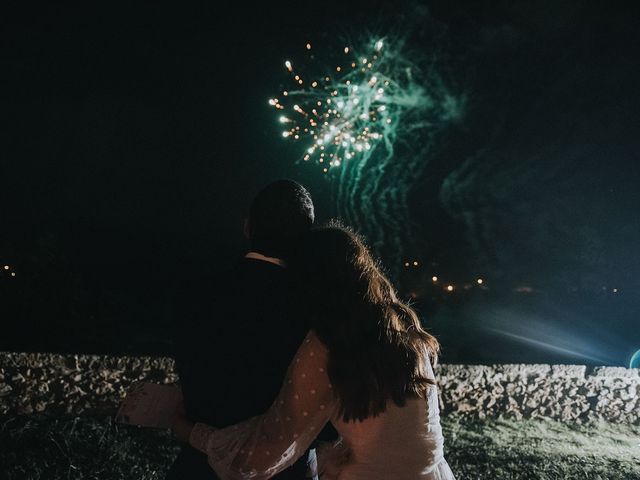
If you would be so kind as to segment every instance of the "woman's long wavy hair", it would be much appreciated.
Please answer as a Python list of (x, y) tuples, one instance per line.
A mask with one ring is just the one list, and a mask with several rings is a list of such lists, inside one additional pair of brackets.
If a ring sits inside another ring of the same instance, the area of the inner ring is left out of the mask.
[(301, 241), (289, 261), (291, 270), (301, 292), (303, 315), (311, 318), (311, 327), (329, 350), (328, 374), (339, 401), (339, 414), (344, 421), (361, 420), (384, 412), (389, 399), (399, 406), (404, 406), (408, 398), (424, 398), (428, 387), (434, 383), (427, 373), (426, 362), (436, 365), (439, 348), (437, 340), (423, 329), (415, 311), (399, 299), (394, 288), (370, 253), (361, 237), (348, 228), (332, 222), (328, 226), (311, 230)]

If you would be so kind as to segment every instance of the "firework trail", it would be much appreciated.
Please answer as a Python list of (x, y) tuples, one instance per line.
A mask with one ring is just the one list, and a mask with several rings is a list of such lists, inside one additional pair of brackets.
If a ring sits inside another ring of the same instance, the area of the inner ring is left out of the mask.
[(435, 135), (449, 121), (460, 117), (463, 101), (450, 93), (428, 58), (417, 54), (407, 55), (404, 39), (378, 38), (364, 42), (362, 47), (343, 46), (336, 56), (323, 64), (316, 59), (310, 43), (306, 45), (307, 56), (299, 65), (287, 60), (284, 65), (292, 86), (268, 101), (279, 113), (279, 120), (284, 126), (283, 137), (302, 143), (301, 161), (317, 165), (332, 183), (338, 215), (367, 235), (377, 252), (390, 260), (392, 265), (400, 265), (401, 252), (414, 245), (415, 226), (411, 219), (408, 200), (414, 186), (421, 178), (427, 165)]

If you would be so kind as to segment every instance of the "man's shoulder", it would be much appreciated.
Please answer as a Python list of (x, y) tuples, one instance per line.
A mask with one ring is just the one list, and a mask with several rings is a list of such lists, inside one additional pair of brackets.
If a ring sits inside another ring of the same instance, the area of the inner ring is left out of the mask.
[(195, 302), (229, 298), (239, 295), (243, 297), (268, 294), (270, 295), (287, 294), (291, 286), (288, 270), (284, 268), (264, 261), (246, 258), (241, 258), (230, 266), (223, 269), (211, 271), (197, 277), (187, 279), (182, 282), (178, 288), (180, 301), (190, 303)]
[(229, 266), (223, 269), (218, 269), (211, 272), (208, 276), (211, 281), (222, 280), (232, 278), (244, 278), (259, 275), (264, 275), (278, 277), (287, 277), (288, 273), (287, 269), (279, 265), (270, 262), (255, 258), (241, 257), (235, 261)]
[(225, 277), (231, 279), (231, 283), (244, 289), (263, 291), (266, 287), (271, 290), (287, 288), (289, 284), (289, 272), (281, 266), (261, 260), (248, 258), (244, 258), (234, 266), (233, 270), (222, 275), (220, 279), (223, 282)]

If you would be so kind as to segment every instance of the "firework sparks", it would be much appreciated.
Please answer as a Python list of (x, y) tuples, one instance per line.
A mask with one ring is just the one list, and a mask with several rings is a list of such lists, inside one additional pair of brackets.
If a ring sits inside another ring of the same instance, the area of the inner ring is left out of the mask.
[[(393, 53), (386, 48), (382, 39), (370, 43), (364, 54), (357, 55), (351, 47), (344, 47), (339, 63), (329, 75), (325, 72), (309, 79), (307, 88), (300, 88), (306, 83), (303, 75), (295, 70), (291, 61), (287, 60), (285, 66), (294, 88), (284, 91), (282, 95), (288, 98), (286, 103), (275, 98), (269, 100), (270, 106), (289, 113), (280, 117), (280, 122), (286, 125), (283, 137), (306, 142), (303, 160), (318, 163), (326, 173), (348, 161), (369, 156), (380, 142), (392, 141), (399, 122), (406, 111), (426, 105), (427, 99), (422, 90), (410, 82), (410, 73), (406, 68), (397, 75), (393, 75), (397, 60)], [(307, 50), (311, 50), (311, 45), (307, 43)]]
[(367, 234), (380, 254), (384, 248), (391, 260), (405, 248), (410, 248), (415, 237), (408, 207), (409, 193), (425, 170), (436, 133), (453, 120), (462, 117), (464, 98), (452, 94), (443, 78), (435, 68), (435, 55), (420, 49), (408, 54), (403, 36), (391, 36), (385, 39), (375, 39), (364, 42), (364, 47), (354, 44), (342, 45), (320, 61), (316, 45), (307, 44), (300, 57), (284, 62), (288, 83), (279, 95), (268, 100), (271, 107), (276, 109), (284, 138), (300, 145), (300, 160), (320, 167), (332, 180), (337, 215)]

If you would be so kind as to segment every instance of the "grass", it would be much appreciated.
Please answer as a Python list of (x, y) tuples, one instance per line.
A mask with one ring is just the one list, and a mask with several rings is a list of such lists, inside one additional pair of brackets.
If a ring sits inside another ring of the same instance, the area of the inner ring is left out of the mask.
[(116, 424), (111, 419), (80, 417), (56, 418), (34, 414), (4, 419), (0, 424), (0, 480), (28, 479), (55, 480), (61, 479), (78, 480), (83, 479), (109, 480), (124, 479), (157, 480), (164, 479), (165, 473), (178, 451), (178, 446), (169, 432), (148, 430)]
[[(446, 457), (459, 480), (483, 479), (532, 480), (560, 479), (565, 480), (640, 480), (640, 427), (606, 424), (587, 426), (567, 425), (551, 421), (477, 420), (464, 420), (448, 417), (443, 420), (446, 442)], [(81, 417), (58, 418), (37, 414), (0, 419), (0, 480), (21, 480), (92, 479), (107, 480), (126, 479), (149, 480), (162, 479), (179, 447), (168, 432), (146, 430), (114, 424), (110, 419)]]
[(604, 423), (590, 426), (570, 425), (548, 420), (511, 420), (457, 421), (450, 417), (443, 421), (446, 442), (445, 455), (458, 479), (482, 479), (553, 480), (557, 479), (578, 480), (640, 480), (640, 427)]

